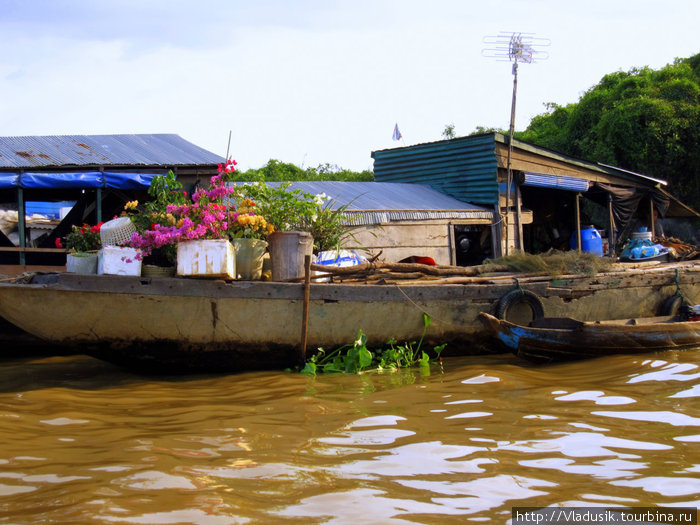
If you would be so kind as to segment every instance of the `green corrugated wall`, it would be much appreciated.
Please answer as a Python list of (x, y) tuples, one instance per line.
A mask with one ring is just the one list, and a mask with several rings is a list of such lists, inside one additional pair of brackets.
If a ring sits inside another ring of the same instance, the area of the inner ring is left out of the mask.
[(476, 204), (493, 205), (498, 202), (497, 167), (495, 152), (495, 135), (491, 133), (398, 148), (371, 152), (374, 159), (374, 179), (378, 182), (402, 182), (427, 184), (435, 189), (462, 201)]

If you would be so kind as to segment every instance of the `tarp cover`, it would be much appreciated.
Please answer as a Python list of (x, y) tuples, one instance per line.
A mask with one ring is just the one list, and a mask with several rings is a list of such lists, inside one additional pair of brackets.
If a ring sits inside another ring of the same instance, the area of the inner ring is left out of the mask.
[(72, 189), (95, 188), (113, 188), (125, 190), (139, 190), (148, 188), (155, 174), (137, 173), (98, 172), (71, 172), (67, 173), (53, 172), (26, 172), (21, 174), (4, 172), (0, 174), (0, 189), (10, 189), (19, 187), (26, 189)]
[[(669, 207), (670, 199), (665, 195), (653, 188), (643, 188), (619, 187), (601, 183), (595, 183), (594, 188), (601, 191), (606, 195), (610, 195), (612, 204), (612, 209), (615, 225), (615, 233), (617, 234), (626, 228), (634, 218), (638, 210), (640, 202), (645, 198), (651, 200), (654, 206), (659, 212), (660, 216), (665, 216)], [(595, 191), (586, 196), (595, 197)], [(646, 214), (648, 210), (642, 210), (642, 213)]]
[(19, 175), (16, 173), (0, 173), (0, 189), (9, 189), (16, 188), (18, 184)]

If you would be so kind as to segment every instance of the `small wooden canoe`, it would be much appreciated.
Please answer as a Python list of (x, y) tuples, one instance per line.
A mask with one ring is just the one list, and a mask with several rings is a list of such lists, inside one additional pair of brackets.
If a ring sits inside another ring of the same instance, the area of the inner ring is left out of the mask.
[(522, 326), (503, 320), (482, 312), (478, 315), (491, 337), (495, 338), (520, 357), (537, 362), (546, 362), (589, 358), (615, 354), (629, 354), (651, 352), (675, 349), (685, 349), (700, 346), (700, 321), (683, 321), (677, 316), (658, 317), (590, 322), (583, 322), (569, 318), (543, 318), (533, 321), (527, 326)]

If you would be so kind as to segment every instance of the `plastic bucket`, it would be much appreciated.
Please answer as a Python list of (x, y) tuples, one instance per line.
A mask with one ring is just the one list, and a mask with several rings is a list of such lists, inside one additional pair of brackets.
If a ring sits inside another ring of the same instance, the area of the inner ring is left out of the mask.
[[(603, 244), (602, 239), (597, 229), (596, 230), (592, 225), (581, 230), (581, 247), (582, 251), (592, 253), (600, 257), (603, 257)], [(571, 235), (570, 244), (571, 249), (577, 249), (578, 240), (577, 238), (576, 231)]]
[(80, 274), (97, 274), (97, 266), (98, 258), (97, 253), (78, 253), (76, 254), (67, 254), (66, 265), (66, 272)]
[(310, 233), (298, 231), (276, 232), (268, 237), (270, 255), (271, 275), (273, 281), (283, 281), (304, 276), (304, 261), (306, 255), (312, 256), (313, 250), (313, 238)]
[(244, 280), (260, 280), (262, 275), (263, 267), (263, 259), (268, 243), (262, 240), (256, 239), (238, 238), (230, 241), (234, 245), (237, 278)]

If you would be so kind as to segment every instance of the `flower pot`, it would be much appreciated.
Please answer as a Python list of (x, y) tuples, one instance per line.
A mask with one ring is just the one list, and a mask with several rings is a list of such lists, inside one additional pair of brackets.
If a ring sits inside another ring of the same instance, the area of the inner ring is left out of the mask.
[(238, 279), (249, 280), (260, 280), (262, 275), (263, 263), (263, 259), (268, 243), (262, 240), (245, 238), (238, 238), (231, 241), (234, 247), (236, 264), (235, 267)]
[(177, 275), (194, 277), (236, 279), (234, 248), (227, 239), (209, 239), (207, 240), (195, 240), (179, 242), (177, 250)]
[(68, 253), (66, 259), (66, 272), (80, 274), (95, 274), (97, 271), (97, 267), (98, 257), (96, 253)]
[(118, 246), (104, 246), (98, 253), (98, 274), (116, 275), (137, 276), (141, 276), (141, 265), (140, 250), (135, 248)]
[(297, 231), (284, 231), (272, 233), (268, 238), (270, 247), (270, 258), (272, 281), (283, 281), (304, 276), (304, 260), (306, 255), (312, 256), (313, 250), (313, 238), (311, 234), (307, 232)]
[(142, 265), (141, 274), (144, 277), (173, 277), (175, 274), (175, 266), (162, 266), (145, 264)]

